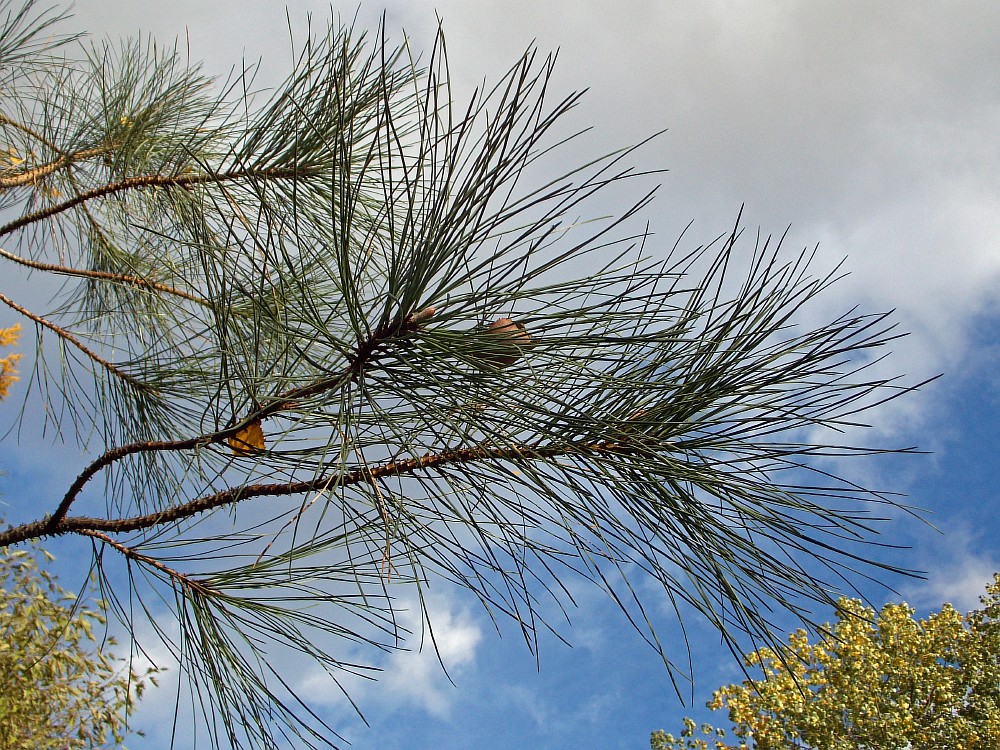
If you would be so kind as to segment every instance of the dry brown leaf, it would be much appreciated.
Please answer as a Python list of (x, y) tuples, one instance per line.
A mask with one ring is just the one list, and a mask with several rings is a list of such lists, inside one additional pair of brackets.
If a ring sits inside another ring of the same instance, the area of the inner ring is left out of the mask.
[(235, 455), (249, 455), (254, 453), (263, 451), (265, 447), (264, 433), (263, 433), (261, 421), (258, 419), (251, 422), (239, 431), (234, 436), (229, 438), (228, 441)]

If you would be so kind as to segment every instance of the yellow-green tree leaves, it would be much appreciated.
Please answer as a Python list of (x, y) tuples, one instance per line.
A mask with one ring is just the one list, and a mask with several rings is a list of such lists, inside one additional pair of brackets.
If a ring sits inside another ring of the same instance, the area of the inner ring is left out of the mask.
[[(20, 358), (20, 354), (13, 353), (4, 357), (0, 357), (0, 398), (5, 397), (12, 383), (18, 379), (16, 374), (15, 365)], [(0, 347), (10, 346), (17, 341), (20, 329), (20, 325), (15, 325), (9, 328), (0, 328)]]
[(819, 642), (811, 645), (804, 630), (794, 632), (782, 650), (763, 649), (746, 655), (746, 666), (762, 670), (764, 678), (720, 688), (708, 705), (711, 709), (727, 709), (735, 744), (727, 744), (725, 731), (687, 719), (679, 737), (658, 730), (651, 739), (652, 750), (786, 750), (792, 747), (820, 750), (994, 750), (1000, 746), (1000, 577), (998, 573), (982, 600), (984, 607), (963, 615), (947, 604), (925, 619), (913, 619), (914, 611), (905, 604), (888, 604), (877, 614), (857, 600), (841, 599), (837, 622)]
[(75, 596), (61, 589), (44, 567), (38, 567), (37, 556), (27, 549), (0, 548), (0, 746), (6, 750), (79, 750), (120, 745), (129, 731), (126, 718), (135, 700), (142, 694), (146, 679), (154, 679), (151, 672), (142, 675), (115, 660), (106, 649), (114, 644), (113, 639), (103, 639), (99, 649), (95, 637), (95, 627), (104, 624), (101, 611), (78, 605)]

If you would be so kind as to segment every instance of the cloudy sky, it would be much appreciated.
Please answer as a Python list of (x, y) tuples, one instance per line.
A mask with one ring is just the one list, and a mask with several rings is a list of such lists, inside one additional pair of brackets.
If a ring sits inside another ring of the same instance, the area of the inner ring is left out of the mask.
[[(744, 204), (744, 225), (778, 235), (790, 225), (788, 248), (820, 246), (820, 264), (830, 267), (844, 257), (850, 275), (831, 290), (823, 304), (836, 313), (858, 304), (870, 311), (894, 308), (909, 337), (898, 342), (891, 367), (915, 380), (945, 374), (916, 397), (877, 416), (879, 433), (927, 449), (933, 454), (865, 469), (927, 510), (936, 530), (904, 517), (893, 522), (889, 540), (913, 548), (891, 554), (894, 563), (927, 571), (927, 581), (891, 580), (898, 594), (870, 589), (875, 599), (904, 598), (924, 610), (948, 601), (968, 609), (1000, 563), (995, 516), (998, 496), (996, 417), (1000, 398), (1000, 4), (992, 2), (759, 2), (414, 0), (386, 5), (387, 26), (393, 34), (405, 29), (415, 49), (429, 49), (440, 16), (445, 30), (457, 95), (499, 75), (533, 42), (543, 51), (559, 50), (556, 92), (588, 88), (573, 124), (594, 129), (571, 146), (567, 158), (583, 159), (667, 130), (637, 156), (640, 168), (669, 170), (647, 218), (665, 253), (686, 224), (693, 245), (725, 233)], [(342, 702), (317, 690), (323, 709), (357, 748), (642, 748), (653, 728), (677, 729), (687, 709), (677, 703), (661, 663), (600, 594), (581, 588), (565, 634), (572, 647), (553, 639), (543, 642), (538, 664), (513, 631), (498, 635), (474, 603), (445, 588), (432, 599), (436, 631), (449, 682), (431, 649), (388, 656), (381, 682), (357, 686), (356, 696), (371, 726), (358, 722)], [(289, 60), (286, 15), (281, 3), (195, 0), (113, 2), (79, 0), (75, 25), (111, 37), (150, 32), (162, 41), (182, 40), (209, 71), (223, 74), (243, 60), (262, 61), (264, 80), (282, 73)], [(740, 675), (718, 638), (703, 632), (694, 641), (696, 711), (715, 687)], [(143, 708), (150, 736), (129, 743), (134, 750), (165, 746), (157, 731), (169, 707), (152, 694)], [(325, 0), (288, 2), (288, 15), (299, 34), (309, 11), (324, 20), (330, 12)], [(8, 442), (0, 453), (14, 484), (26, 465)], [(384, 8), (369, 3), (359, 12), (360, 25), (374, 27)]]

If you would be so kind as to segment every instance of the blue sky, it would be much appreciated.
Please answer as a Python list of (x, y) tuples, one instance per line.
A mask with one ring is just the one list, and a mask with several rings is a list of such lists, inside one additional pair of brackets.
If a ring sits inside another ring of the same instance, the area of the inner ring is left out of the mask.
[[(830, 267), (846, 255), (849, 275), (826, 294), (818, 316), (859, 304), (869, 310), (893, 309), (910, 336), (897, 342), (890, 367), (915, 381), (941, 372), (945, 376), (919, 393), (874, 415), (876, 438), (927, 449), (931, 454), (853, 467), (867, 482), (907, 493), (937, 530), (902, 514), (885, 528), (885, 540), (911, 548), (877, 553), (896, 564), (927, 571), (927, 580), (887, 579), (897, 593), (862, 585), (873, 600), (904, 599), (924, 611), (947, 601), (967, 610), (1000, 564), (995, 517), (1000, 486), (996, 418), (1000, 410), (1000, 109), (1000, 9), (995, 3), (746, 2), (693, 4), (650, 0), (522, 2), (422, 1), (387, 4), (389, 31), (406, 30), (415, 49), (430, 47), (438, 13), (444, 22), (458, 99), (483, 79), (495, 79), (533, 40), (544, 51), (560, 48), (555, 87), (562, 92), (589, 87), (573, 123), (594, 128), (565, 157), (578, 159), (669, 129), (642, 153), (643, 167), (669, 169), (647, 218), (665, 250), (690, 220), (692, 244), (708, 241), (729, 228), (743, 203), (745, 224), (779, 234), (790, 224), (789, 248), (820, 245), (820, 263)], [(358, 748), (643, 748), (653, 728), (677, 729), (685, 713), (697, 714), (713, 688), (741, 677), (731, 657), (713, 632), (693, 620), (694, 707), (679, 706), (662, 664), (600, 592), (580, 586), (571, 625), (562, 629), (572, 648), (551, 637), (542, 641), (538, 666), (513, 627), (498, 636), (475, 603), (454, 589), (434, 586), (431, 603), (441, 653), (454, 684), (448, 682), (430, 648), (385, 657), (383, 680), (355, 689), (371, 728), (357, 721), (343, 703), (316, 691), (324, 710)], [(81, 0), (76, 7), (77, 26), (115, 37), (148, 30), (162, 40), (190, 39), (192, 56), (223, 75), (243, 57), (262, 60), (265, 78), (280, 74), (288, 60), (285, 12), (279, 3)], [(0, 446), (2, 499), (15, 519), (51, 505), (82, 458), (62, 448), (58, 459), (68, 470), (52, 470), (53, 460), (8, 437)], [(150, 735), (128, 743), (133, 750), (162, 749), (172, 698), (166, 690), (147, 696), (139, 719)], [(298, 29), (308, 11), (323, 19), (330, 5), (299, 0), (287, 12)], [(374, 26), (383, 7), (366, 4), (360, 22)], [(65, 564), (85, 550), (55, 549)], [(0, 405), (0, 416), (9, 420), (16, 399)], [(666, 607), (661, 625), (673, 633)], [(0, 326), (16, 320), (5, 310)]]

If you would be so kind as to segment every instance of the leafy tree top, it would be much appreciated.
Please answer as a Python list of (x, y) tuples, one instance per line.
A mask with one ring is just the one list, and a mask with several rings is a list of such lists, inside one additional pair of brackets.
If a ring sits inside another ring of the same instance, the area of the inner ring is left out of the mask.
[(658, 730), (652, 737), (652, 750), (775, 750), (800, 747), (821, 750), (959, 750), (989, 750), (1000, 746), (1000, 577), (998, 573), (982, 598), (983, 607), (963, 615), (948, 604), (926, 618), (914, 619), (914, 610), (905, 604), (887, 604), (877, 613), (856, 599), (840, 599), (836, 624), (827, 626), (819, 642), (811, 643), (802, 629), (790, 634), (786, 646), (756, 650), (745, 657), (745, 666), (762, 673), (760, 678), (719, 688), (707, 706), (715, 710), (726, 708), (738, 745), (726, 744), (727, 732), (704, 724), (700, 729), (688, 718), (679, 738)]
[(113, 655), (114, 639), (103, 638), (95, 631), (105, 623), (100, 600), (93, 609), (82, 605), (76, 596), (62, 589), (44, 566), (53, 559), (48, 553), (34, 549), (12, 549), (5, 547), (0, 548), (0, 746), (8, 750), (80, 750), (121, 746), (130, 731), (128, 717), (149, 680), (155, 683), (155, 669), (141, 674), (116, 660)]

